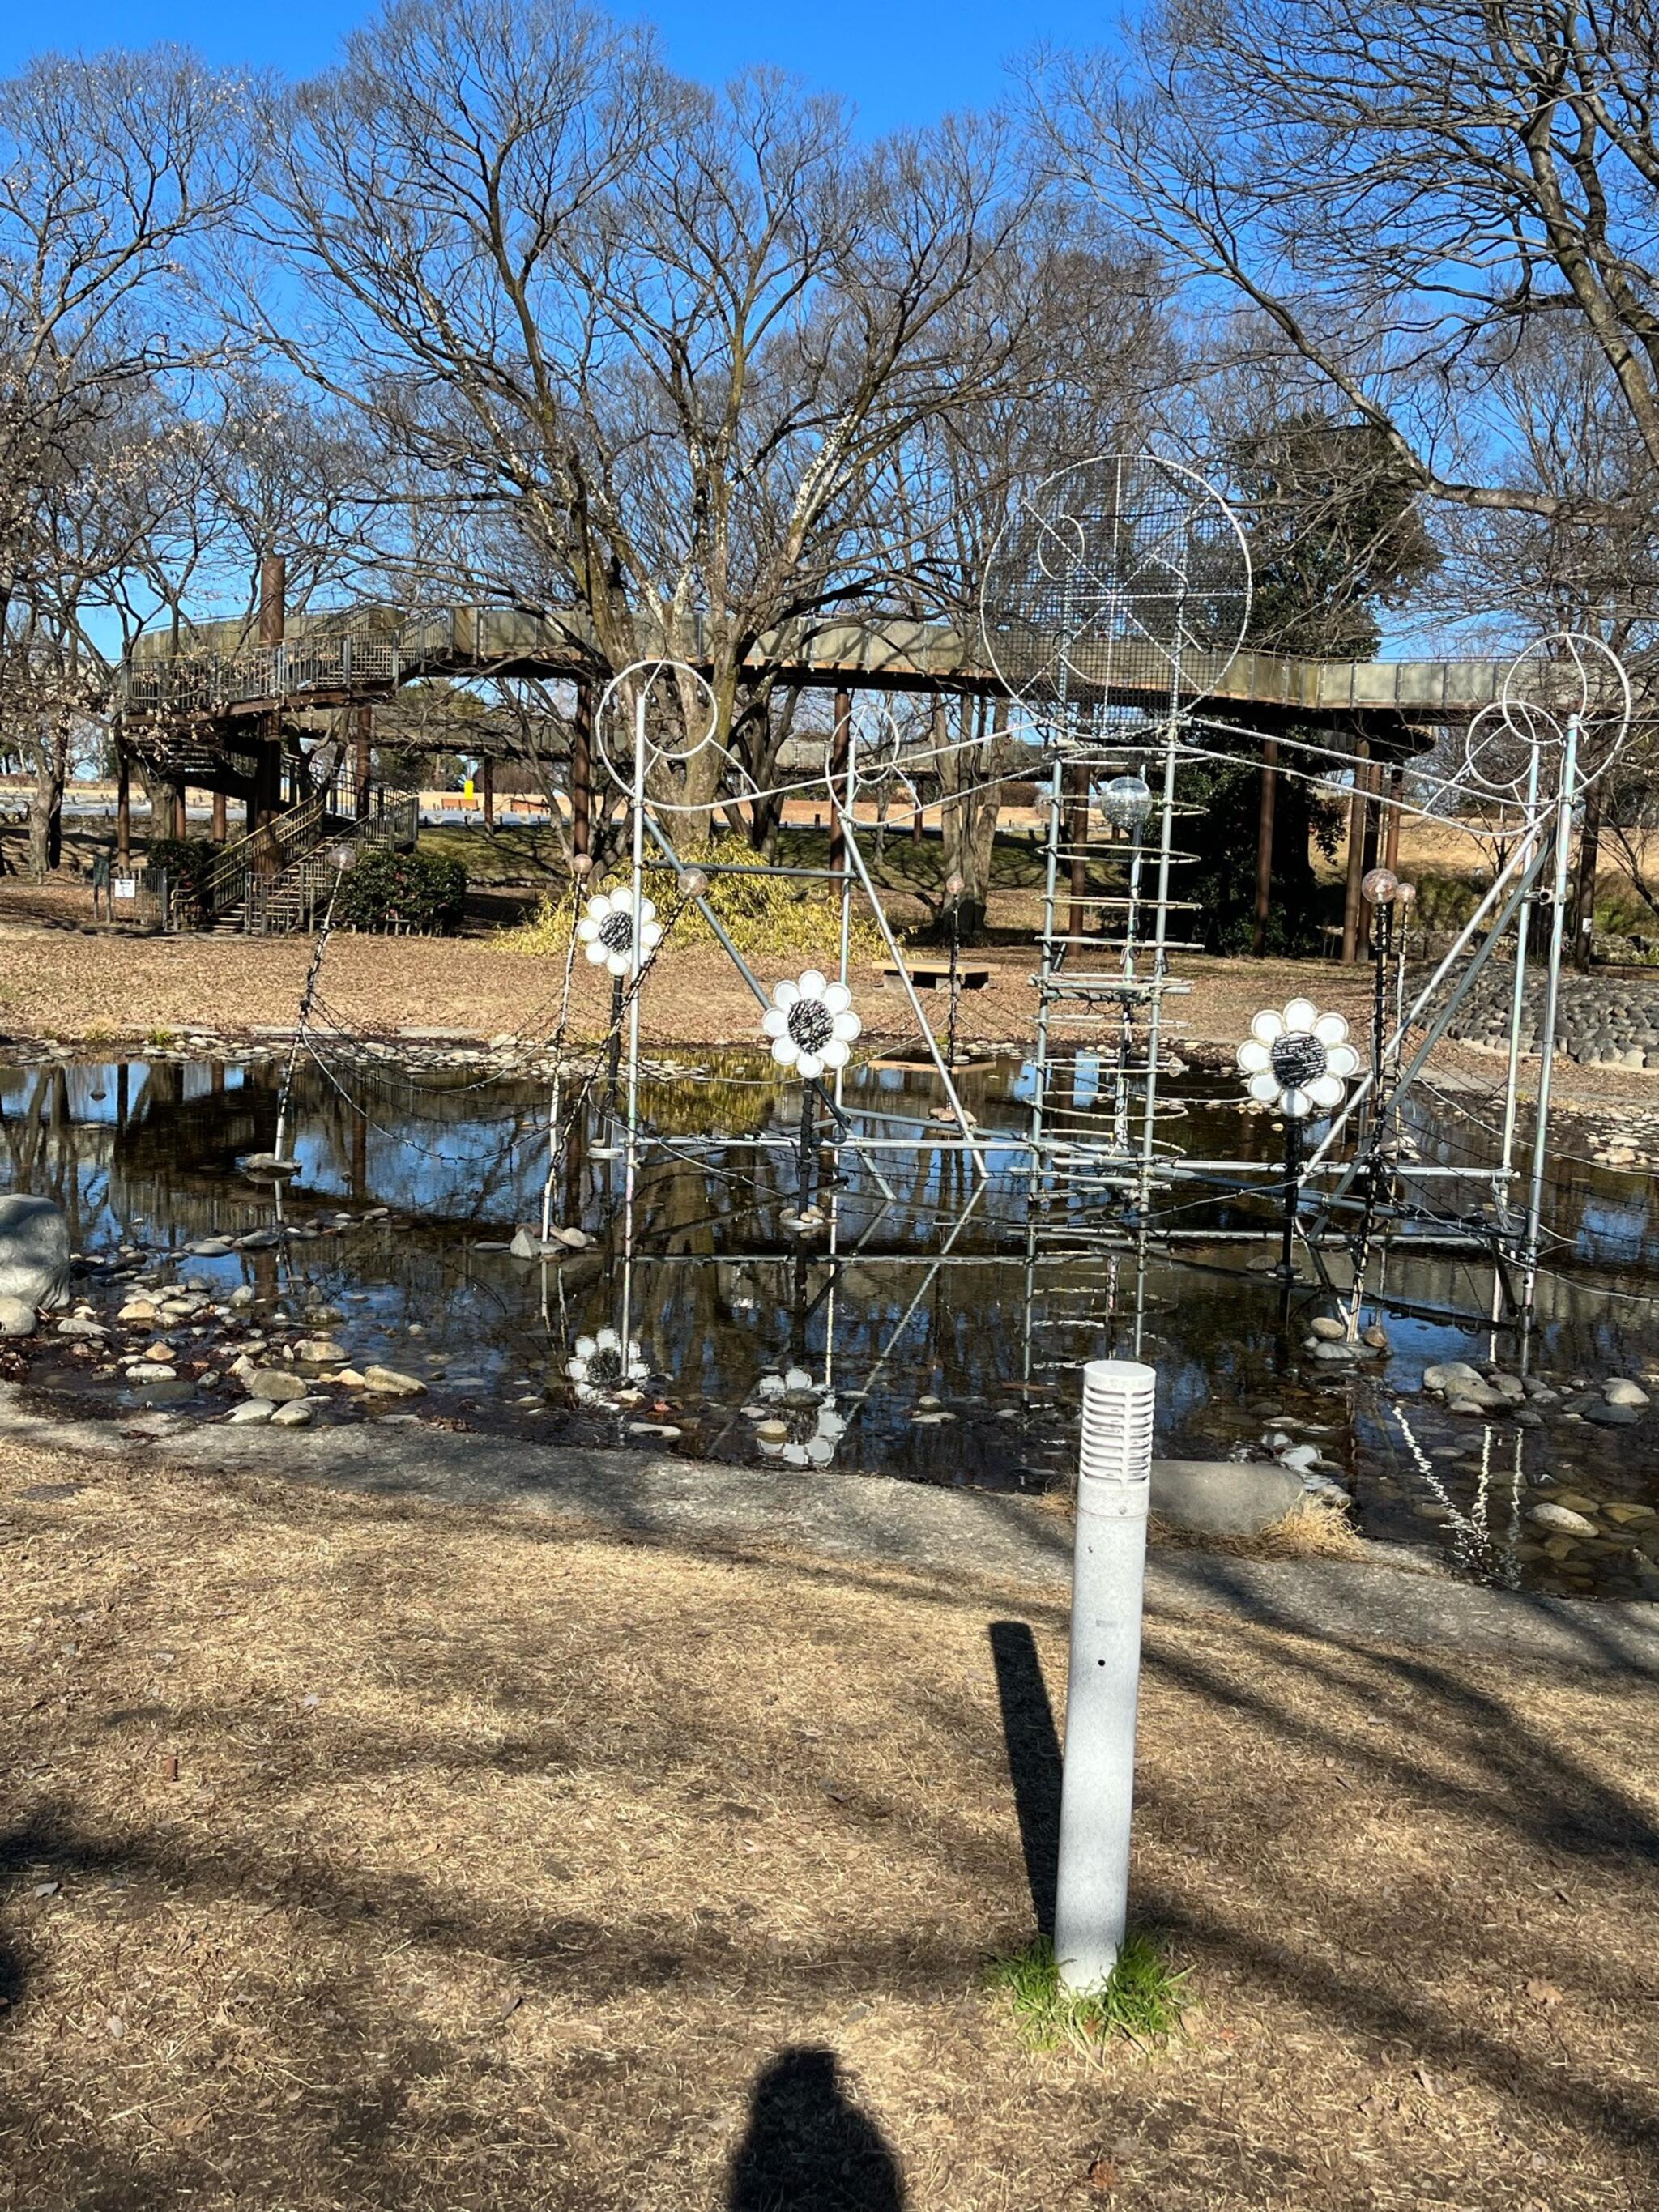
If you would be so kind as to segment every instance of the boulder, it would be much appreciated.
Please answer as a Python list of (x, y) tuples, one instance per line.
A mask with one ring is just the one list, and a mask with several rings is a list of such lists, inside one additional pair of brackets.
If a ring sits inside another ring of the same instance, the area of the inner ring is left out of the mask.
[(425, 1391), (426, 1384), (417, 1378), (381, 1365), (372, 1364), (362, 1370), (363, 1385), (369, 1392), (381, 1395), (403, 1395), (420, 1394)]
[(266, 1401), (275, 1405), (299, 1400), (307, 1395), (307, 1384), (303, 1379), (285, 1370), (260, 1368), (255, 1370), (246, 1381), (250, 1398)]
[(1158, 1460), (1152, 1464), (1149, 1503), (1152, 1514), (1167, 1525), (1190, 1533), (1223, 1536), (1256, 1535), (1284, 1517), (1304, 1496), (1303, 1475), (1286, 1466), (1268, 1463), (1175, 1460)]
[(1602, 1395), (1607, 1405), (1639, 1409), (1645, 1408), (1650, 1402), (1650, 1395), (1640, 1385), (1626, 1378), (1614, 1378), (1605, 1383)]
[(0, 1338), (22, 1338), (33, 1334), (37, 1325), (38, 1316), (34, 1307), (24, 1300), (13, 1297), (0, 1297)]
[(343, 1361), (346, 1357), (344, 1347), (327, 1337), (315, 1337), (301, 1340), (294, 1346), (295, 1358), (299, 1360), (317, 1364), (332, 1364)]
[(271, 1425), (296, 1426), (309, 1425), (313, 1416), (313, 1403), (309, 1398), (300, 1398), (278, 1406), (272, 1414)]
[(15, 1194), (0, 1199), (0, 1297), (14, 1298), (35, 1308), (61, 1304), (67, 1298), (70, 1286), (70, 1243), (66, 1218), (61, 1208), (48, 1199)]
[(1347, 1334), (1346, 1326), (1343, 1321), (1334, 1316), (1320, 1316), (1315, 1317), (1310, 1323), (1311, 1332), (1316, 1338), (1328, 1341), (1340, 1342), (1346, 1340)]
[(270, 1400), (250, 1398), (236, 1407), (228, 1417), (229, 1423), (240, 1425), (267, 1422), (273, 1419), (276, 1408)]
[(1546, 1502), (1529, 1509), (1526, 1518), (1534, 1524), (1563, 1534), (1579, 1536), (1593, 1536), (1597, 1533), (1594, 1523), (1582, 1514), (1570, 1508), (1551, 1502)]
[(1477, 1369), (1466, 1362), (1454, 1360), (1431, 1365), (1424, 1370), (1423, 1382), (1425, 1389), (1435, 1393), (1461, 1396), (1466, 1395), (1471, 1387), (1486, 1388), (1485, 1380)]

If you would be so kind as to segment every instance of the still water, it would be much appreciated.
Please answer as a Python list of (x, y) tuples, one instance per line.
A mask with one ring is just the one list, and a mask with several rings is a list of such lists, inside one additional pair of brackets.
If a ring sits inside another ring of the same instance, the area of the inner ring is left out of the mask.
[[(1609, 1431), (1550, 1412), (1540, 1428), (1450, 1416), (1420, 1394), (1423, 1367), (1447, 1357), (1514, 1363), (1514, 1340), (1482, 1325), (1492, 1281), (1480, 1257), (1439, 1245), (1468, 1192), (1447, 1181), (1407, 1183), (1418, 1248), (1392, 1254), (1375, 1316), (1388, 1330), (1389, 1357), (1339, 1372), (1307, 1355), (1308, 1322), (1332, 1301), (1311, 1283), (1285, 1308), (1263, 1269), (1276, 1256), (1270, 1195), (1170, 1182), (1148, 1239), (1106, 1250), (1065, 1206), (1033, 1211), (1020, 1150), (1031, 1071), (1012, 1059), (975, 1065), (961, 1078), (992, 1170), (981, 1188), (967, 1158), (930, 1141), (941, 1096), (931, 1071), (872, 1062), (848, 1080), (848, 1114), (888, 1147), (818, 1188), (827, 1225), (795, 1234), (799, 1093), (750, 1055), (703, 1054), (644, 1084), (641, 1115), (654, 1139), (624, 1237), (622, 1170), (597, 1093), (574, 1121), (555, 1184), (553, 1222), (587, 1231), (590, 1246), (556, 1260), (517, 1259), (505, 1247), (520, 1224), (538, 1224), (548, 1161), (546, 1089), (528, 1080), (344, 1061), (301, 1066), (290, 1123), (301, 1173), (280, 1197), (238, 1166), (273, 1145), (281, 1069), (275, 1060), (33, 1065), (0, 1070), (9, 1187), (52, 1194), (70, 1211), (73, 1248), (94, 1265), (78, 1287), (101, 1319), (156, 1274), (241, 1304), (177, 1332), (178, 1379), (137, 1387), (106, 1361), (47, 1338), (29, 1347), (29, 1382), (116, 1413), (143, 1401), (221, 1416), (240, 1394), (222, 1370), (246, 1338), (316, 1334), (315, 1314), (355, 1369), (381, 1363), (425, 1382), (420, 1410), (456, 1425), (1009, 1490), (1044, 1490), (1074, 1465), (1077, 1366), (1103, 1355), (1145, 1357), (1159, 1370), (1158, 1449), (1171, 1455), (1266, 1456), (1274, 1437), (1316, 1444), (1367, 1535), (1439, 1547), (1457, 1570), (1511, 1583), (1612, 1595), (1655, 1593), (1658, 1547), (1639, 1512), (1551, 1554), (1525, 1514), (1553, 1490), (1602, 1509), (1659, 1504), (1659, 1415)], [(1552, 1238), (1532, 1371), (1561, 1387), (1659, 1368), (1659, 1230), (1650, 1181), (1562, 1163), (1551, 1194)], [(1171, 1096), (1170, 1153), (1272, 1161), (1278, 1141), (1261, 1116), (1241, 1116), (1226, 1079), (1192, 1076)], [(1490, 1154), (1479, 1116), (1439, 1109), (1413, 1128), (1423, 1162), (1462, 1166)], [(342, 1389), (319, 1393), (325, 1421), (374, 1418), (376, 1403)], [(276, 1228), (278, 1239), (215, 1257), (188, 1248)]]

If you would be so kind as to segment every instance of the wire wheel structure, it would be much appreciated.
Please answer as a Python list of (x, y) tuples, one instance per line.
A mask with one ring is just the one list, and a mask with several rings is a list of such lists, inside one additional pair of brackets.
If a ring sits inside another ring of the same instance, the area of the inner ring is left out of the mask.
[(981, 590), (981, 624), (988, 652), (1007, 689), (1035, 718), (1068, 730), (1075, 716), (1115, 706), (1163, 706), (1171, 713), (1215, 688), (1237, 655), (1248, 626), (1251, 592), (1249, 555), (1238, 518), (1209, 483), (1182, 465), (1151, 453), (1103, 455), (1056, 471), (1019, 499), (992, 549)]

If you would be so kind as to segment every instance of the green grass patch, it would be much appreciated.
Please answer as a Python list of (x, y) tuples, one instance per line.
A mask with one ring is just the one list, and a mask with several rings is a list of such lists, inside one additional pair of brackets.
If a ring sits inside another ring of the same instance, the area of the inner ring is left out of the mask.
[(1112, 2039), (1121, 2037), (1141, 2047), (1163, 2042), (1180, 2031), (1190, 1969), (1172, 1970), (1157, 1943), (1144, 1932), (1132, 1932), (1124, 1942), (1112, 1973), (1099, 1989), (1079, 1996), (1061, 1985), (1051, 1940), (1042, 1937), (1021, 1952), (992, 1960), (985, 1973), (986, 1988), (1007, 2002), (1020, 2039), (1030, 2049), (1043, 2051), (1068, 2047), (1097, 2063)]

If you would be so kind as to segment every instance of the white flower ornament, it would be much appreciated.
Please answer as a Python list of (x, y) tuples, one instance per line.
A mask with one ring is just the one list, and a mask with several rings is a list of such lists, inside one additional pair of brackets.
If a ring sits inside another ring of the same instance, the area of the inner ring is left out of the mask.
[(1359, 1066), (1358, 1054), (1348, 1042), (1348, 1024), (1340, 1013), (1320, 1014), (1311, 1000), (1296, 998), (1281, 1011), (1263, 1009), (1253, 1018), (1250, 1037), (1237, 1048), (1237, 1060), (1251, 1097), (1294, 1120), (1334, 1110), (1342, 1103), (1347, 1082)]
[[(801, 1408), (799, 1417), (791, 1424), (793, 1433), (786, 1442), (758, 1441), (762, 1455), (798, 1467), (830, 1465), (848, 1425), (837, 1411), (834, 1395), (827, 1384), (818, 1385), (806, 1370), (793, 1367), (782, 1374), (769, 1373), (757, 1379), (757, 1397), (771, 1405), (791, 1399)], [(817, 1401), (809, 1409), (804, 1401)]]
[(809, 1080), (847, 1065), (851, 1042), (861, 1033), (861, 1020), (851, 1008), (851, 994), (843, 983), (829, 981), (822, 972), (810, 969), (795, 980), (782, 980), (773, 988), (773, 1003), (763, 1016), (763, 1030), (772, 1040), (771, 1051), (775, 1062)]
[(577, 1399), (584, 1404), (604, 1403), (609, 1393), (646, 1379), (651, 1371), (637, 1341), (630, 1340), (624, 1354), (622, 1340), (615, 1328), (601, 1328), (595, 1335), (580, 1335), (576, 1340), (574, 1356), (567, 1362), (566, 1371), (574, 1384)]
[[(587, 960), (596, 966), (604, 966), (614, 978), (628, 975), (633, 964), (635, 924), (632, 888), (625, 885), (592, 898), (576, 931), (578, 939), (584, 945)], [(639, 965), (643, 969), (662, 939), (663, 930), (655, 919), (657, 909), (650, 898), (641, 897), (638, 910)]]

